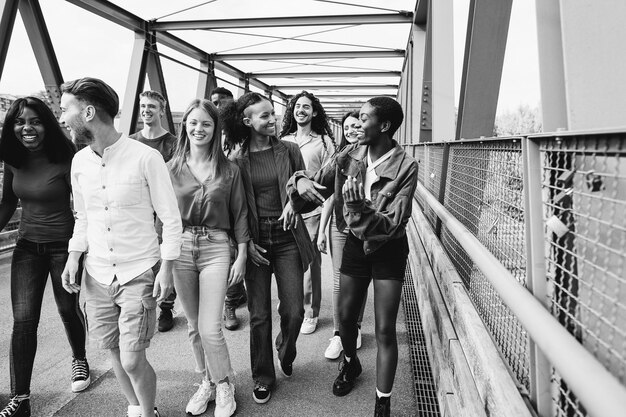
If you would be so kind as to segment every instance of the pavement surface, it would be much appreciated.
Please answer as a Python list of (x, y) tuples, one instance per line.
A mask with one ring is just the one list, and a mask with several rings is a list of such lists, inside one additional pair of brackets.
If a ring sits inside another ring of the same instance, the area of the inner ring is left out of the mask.
[[(332, 293), (332, 272), (330, 258), (323, 255), (323, 295), (319, 324), (315, 334), (299, 336), (293, 376), (287, 379), (279, 371), (276, 356), (277, 385), (268, 404), (258, 405), (252, 399), (253, 382), (251, 378), (249, 358), (249, 320), (246, 305), (236, 311), (243, 325), (236, 331), (224, 330), (234, 369), (237, 373), (236, 388), (237, 416), (365, 416), (374, 414), (376, 343), (374, 334), (373, 291), (370, 287), (362, 330), (363, 344), (358, 354), (364, 369), (354, 390), (347, 396), (340, 398), (333, 395), (331, 389), (333, 380), (337, 376), (339, 361), (330, 361), (323, 357), (333, 330), (331, 297)], [(70, 391), (71, 353), (54, 301), (49, 283), (46, 291), (38, 334), (38, 348), (31, 387), (32, 416), (87, 417), (125, 416), (127, 404), (120, 391), (106, 351), (99, 350), (92, 345), (88, 345), (88, 359), (91, 369), (92, 385), (84, 392), (76, 394)], [(169, 332), (156, 334), (148, 351), (148, 357), (158, 376), (157, 403), (161, 416), (183, 416), (186, 403), (196, 390), (201, 377), (194, 373), (193, 359), (187, 336), (186, 318), (178, 302), (175, 307), (175, 327)], [(399, 360), (392, 398), (392, 416), (416, 416), (416, 410), (409, 350), (403, 313), (401, 307), (397, 324), (399, 347)], [(0, 322), (0, 407), (7, 403), (10, 392), (9, 369), (9, 352), (12, 323), (10, 296), (10, 255), (0, 256), (0, 304), (5, 306), (5, 319)], [(273, 335), (278, 332), (278, 314), (273, 312)], [(212, 416), (215, 408), (212, 402), (204, 415)], [(274, 285), (272, 306), (276, 306), (278, 302)]]

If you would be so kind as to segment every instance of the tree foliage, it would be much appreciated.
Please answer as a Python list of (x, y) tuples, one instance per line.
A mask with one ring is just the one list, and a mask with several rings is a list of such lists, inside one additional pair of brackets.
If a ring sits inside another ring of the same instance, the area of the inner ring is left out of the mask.
[(540, 113), (538, 107), (531, 107), (528, 105), (521, 105), (516, 109), (496, 116), (494, 131), (494, 136), (501, 136), (524, 135), (542, 132), (542, 123)]

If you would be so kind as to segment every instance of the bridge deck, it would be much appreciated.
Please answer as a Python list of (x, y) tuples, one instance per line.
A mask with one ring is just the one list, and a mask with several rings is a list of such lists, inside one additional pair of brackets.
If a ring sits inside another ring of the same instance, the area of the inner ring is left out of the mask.
[[(332, 332), (332, 310), (331, 306), (332, 280), (330, 257), (323, 256), (323, 300), (319, 328), (313, 335), (301, 335), (298, 340), (298, 356), (294, 364), (294, 376), (287, 381), (278, 371), (277, 387), (270, 402), (264, 405), (257, 405), (251, 397), (252, 387), (249, 364), (249, 338), (248, 313), (245, 307), (237, 310), (244, 326), (235, 332), (225, 331), (234, 368), (238, 376), (236, 396), (238, 415), (256, 416), (267, 415), (298, 416), (360, 416), (372, 414), (375, 392), (375, 369), (376, 347), (374, 335), (373, 291), (370, 291), (363, 326), (363, 348), (358, 352), (365, 369), (354, 391), (341, 399), (332, 395), (331, 384), (337, 373), (338, 361), (325, 360), (323, 354)], [(39, 343), (31, 389), (33, 416), (95, 416), (100, 417), (125, 415), (126, 403), (120, 392), (106, 353), (88, 345), (88, 356), (94, 381), (89, 389), (79, 394), (71, 393), (69, 387), (71, 354), (55, 305), (49, 283), (46, 291), (39, 332)], [(156, 334), (147, 354), (158, 375), (157, 405), (163, 416), (182, 416), (187, 401), (195, 391), (194, 383), (199, 382), (199, 378), (193, 374), (193, 360), (187, 339), (185, 314), (179, 310), (176, 315), (175, 328), (168, 333)], [(393, 416), (416, 416), (416, 408), (409, 351), (404, 316), (400, 310), (397, 327), (399, 340), (399, 360), (392, 403)], [(10, 391), (8, 359), (12, 321), (10, 310), (10, 257), (5, 257), (0, 263), (0, 305), (5, 305), (5, 318), (0, 325), (0, 402), (6, 403)], [(278, 322), (275, 313), (273, 327), (277, 334)], [(210, 405), (206, 415), (212, 415), (214, 406)], [(274, 296), (273, 306), (278, 302)]]

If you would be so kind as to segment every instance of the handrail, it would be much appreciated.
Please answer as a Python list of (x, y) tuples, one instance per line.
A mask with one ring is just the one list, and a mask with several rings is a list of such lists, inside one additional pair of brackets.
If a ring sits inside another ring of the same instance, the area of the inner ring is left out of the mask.
[(419, 181), (416, 191), (433, 210), (489, 281), (509, 309), (513, 312), (532, 338), (591, 415), (601, 417), (622, 417), (626, 408), (626, 388), (554, 318), (537, 299), (520, 284), (492, 253), (488, 251), (476, 237), (443, 206)]

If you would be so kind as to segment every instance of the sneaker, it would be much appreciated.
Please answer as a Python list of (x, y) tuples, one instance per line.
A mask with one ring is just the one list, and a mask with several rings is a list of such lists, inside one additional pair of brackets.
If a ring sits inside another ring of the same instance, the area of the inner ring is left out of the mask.
[(383, 397), (379, 398), (377, 395), (376, 400), (375, 408), (375, 412), (374, 416), (377, 417), (390, 417), (390, 397)]
[(156, 417), (160, 417), (160, 413), (158, 412), (157, 407), (154, 407), (154, 416)]
[(288, 364), (290, 365), (285, 364), (283, 361), (279, 361), (279, 367), (283, 375), (288, 378), (292, 376), (293, 372), (293, 364)]
[(189, 401), (186, 407), (185, 412), (192, 415), (199, 415), (205, 412), (208, 406), (208, 402), (215, 400), (216, 396), (216, 386), (212, 384), (206, 379), (203, 378), (202, 384), (194, 384), (199, 387)]
[(5, 407), (0, 413), (0, 417), (31, 417), (30, 398), (21, 399), (16, 396), (13, 396)]
[(161, 309), (158, 319), (158, 328), (159, 332), (166, 332), (172, 329), (174, 325), (173, 314), (171, 309)]
[(340, 373), (333, 383), (333, 394), (337, 396), (345, 396), (353, 389), (356, 379), (362, 372), (362, 368), (359, 360), (357, 356), (353, 357), (350, 362), (345, 361), (345, 355), (343, 360), (339, 366)]
[(270, 399), (271, 395), (271, 391), (268, 386), (259, 382), (256, 382), (253, 392), (253, 398), (255, 402), (259, 404), (263, 404), (267, 403)]
[(73, 358), (72, 363), (71, 392), (80, 392), (84, 390), (89, 386), (91, 381), (89, 367), (88, 363), (86, 359), (81, 359)]
[(227, 382), (222, 382), (217, 385), (216, 404), (214, 415), (216, 417), (229, 417), (233, 415), (236, 409), (236, 404), (234, 396), (235, 392), (235, 387), (233, 383)]
[(324, 354), (325, 358), (333, 360), (337, 359), (340, 355), (343, 350), (341, 339), (339, 335), (335, 335), (329, 339), (330, 343)]
[(300, 332), (303, 334), (312, 334), (316, 329), (318, 321), (318, 317), (309, 318), (305, 317), (301, 326), (301, 328)]
[(239, 320), (236, 315), (236, 311), (235, 307), (226, 307), (225, 309), (224, 318), (225, 324), (225, 328), (229, 330), (234, 330), (238, 328), (240, 324)]
[(357, 338), (356, 345), (356, 349), (360, 349), (362, 345), (362, 339), (361, 330), (362, 329), (358, 328)]
[(247, 303), (248, 300), (247, 297), (246, 291), (244, 290), (241, 295), (241, 296), (238, 301), (237, 306), (238, 307), (240, 307)]

